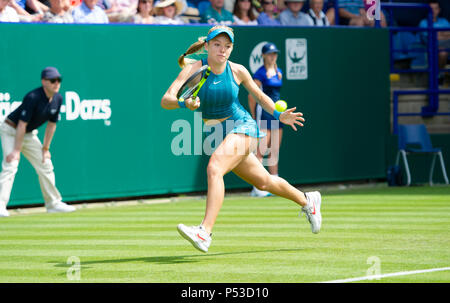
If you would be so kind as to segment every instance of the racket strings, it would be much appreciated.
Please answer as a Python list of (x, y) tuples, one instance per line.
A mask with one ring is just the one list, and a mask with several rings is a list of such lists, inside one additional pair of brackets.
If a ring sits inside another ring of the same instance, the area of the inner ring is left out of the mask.
[(203, 66), (186, 81), (178, 92), (177, 97), (179, 99), (181, 98), (186, 99), (193, 95), (193, 94), (196, 90), (200, 84), (205, 72), (207, 68), (207, 66)]

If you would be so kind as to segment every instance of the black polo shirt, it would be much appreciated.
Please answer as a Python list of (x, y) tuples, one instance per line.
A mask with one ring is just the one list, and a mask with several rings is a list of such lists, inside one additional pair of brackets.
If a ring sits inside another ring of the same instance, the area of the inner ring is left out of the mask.
[(25, 96), (21, 105), (6, 117), (17, 125), (20, 120), (27, 122), (26, 132), (30, 132), (48, 121), (57, 122), (63, 98), (61, 94), (57, 93), (54, 95), (50, 103), (49, 100), (45, 94), (43, 86), (33, 90)]

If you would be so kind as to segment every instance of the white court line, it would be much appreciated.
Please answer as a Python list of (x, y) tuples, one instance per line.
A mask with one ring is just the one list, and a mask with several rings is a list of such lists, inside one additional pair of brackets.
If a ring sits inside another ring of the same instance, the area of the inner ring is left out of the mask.
[(361, 277), (345, 279), (329, 281), (321, 282), (319, 283), (343, 283), (359, 281), (366, 280), (371, 280), (384, 278), (388, 277), (401, 276), (417, 274), (424, 273), (440, 271), (445, 271), (450, 270), (450, 267), (444, 267), (442, 268), (438, 268), (422, 270), (408, 271), (392, 273), (379, 275), (373, 275)]

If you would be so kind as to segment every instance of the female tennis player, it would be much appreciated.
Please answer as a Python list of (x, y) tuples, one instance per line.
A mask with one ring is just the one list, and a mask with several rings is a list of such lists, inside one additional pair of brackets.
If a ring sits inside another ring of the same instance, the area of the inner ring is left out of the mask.
[[(265, 137), (261, 139), (256, 156), (262, 162), (265, 155), (268, 151), (269, 155), (267, 166), (270, 174), (278, 177), (278, 167), (279, 153), (283, 132), (283, 124), (271, 114), (264, 110), (260, 104), (257, 104), (251, 93), (248, 97), (249, 108), (253, 118), (257, 121), (258, 127), (266, 133)], [(277, 65), (277, 60), (279, 51), (275, 44), (269, 42), (264, 45), (262, 49), (262, 55), (264, 64), (256, 71), (253, 77), (255, 82), (274, 102), (280, 99), (280, 91), (282, 84), (282, 71)], [(267, 191), (262, 191), (253, 186), (252, 195), (262, 197), (270, 195)]]
[[(161, 106), (166, 109), (186, 108), (201, 111), (205, 123), (221, 123), (223, 127), (224, 139), (217, 147), (211, 156), (207, 168), (208, 189), (205, 215), (200, 225), (188, 227), (180, 223), (177, 228), (180, 234), (196, 248), (203, 252), (207, 252), (212, 240), (211, 233), (217, 217), (223, 203), (225, 191), (223, 176), (231, 171), (244, 180), (262, 190), (266, 190), (274, 194), (291, 200), (300, 205), (310, 224), (313, 233), (319, 233), (321, 226), (321, 196), (319, 192), (302, 193), (282, 178), (270, 175), (253, 153), (257, 146), (258, 139), (264, 135), (260, 133), (255, 121), (239, 102), (238, 97), (239, 85), (242, 84), (255, 98), (264, 109), (285, 124), (290, 126), (295, 130), (305, 121), (301, 112), (295, 112), (296, 108), (291, 108), (281, 113), (275, 110), (274, 102), (258, 87), (245, 67), (228, 60), (234, 46), (234, 35), (231, 28), (224, 26), (215, 26), (209, 30), (207, 37), (202, 37), (188, 48), (186, 52), (180, 56), (178, 63), (183, 69), (164, 95), (161, 101)], [(204, 83), (195, 99), (177, 100), (177, 93), (188, 78), (205, 64), (209, 65), (211, 69), (211, 74)], [(204, 49), (208, 52), (207, 58), (186, 65), (185, 60), (186, 56)], [(231, 129), (225, 125), (235, 125)]]

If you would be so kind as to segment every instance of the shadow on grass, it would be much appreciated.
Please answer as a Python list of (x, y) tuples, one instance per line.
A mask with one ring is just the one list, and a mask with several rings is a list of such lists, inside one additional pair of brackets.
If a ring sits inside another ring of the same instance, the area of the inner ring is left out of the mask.
[[(205, 258), (221, 256), (230, 255), (251, 254), (277, 252), (275, 253), (286, 252), (294, 252), (304, 250), (303, 247), (299, 249), (278, 249), (270, 250), (248, 251), (234, 252), (222, 253), (200, 254), (190, 255), (168, 256), (140, 257), (142, 258), (113, 259), (106, 260), (86, 261), (85, 262), (81, 261), (81, 269), (86, 268), (84, 269), (91, 268), (89, 265), (102, 264), (113, 264), (117, 263), (138, 262), (146, 262), (165, 265), (171, 264), (192, 263), (201, 261), (201, 259)], [(71, 264), (55, 262), (48, 262), (51, 263), (55, 263), (54, 267), (71, 267)]]

